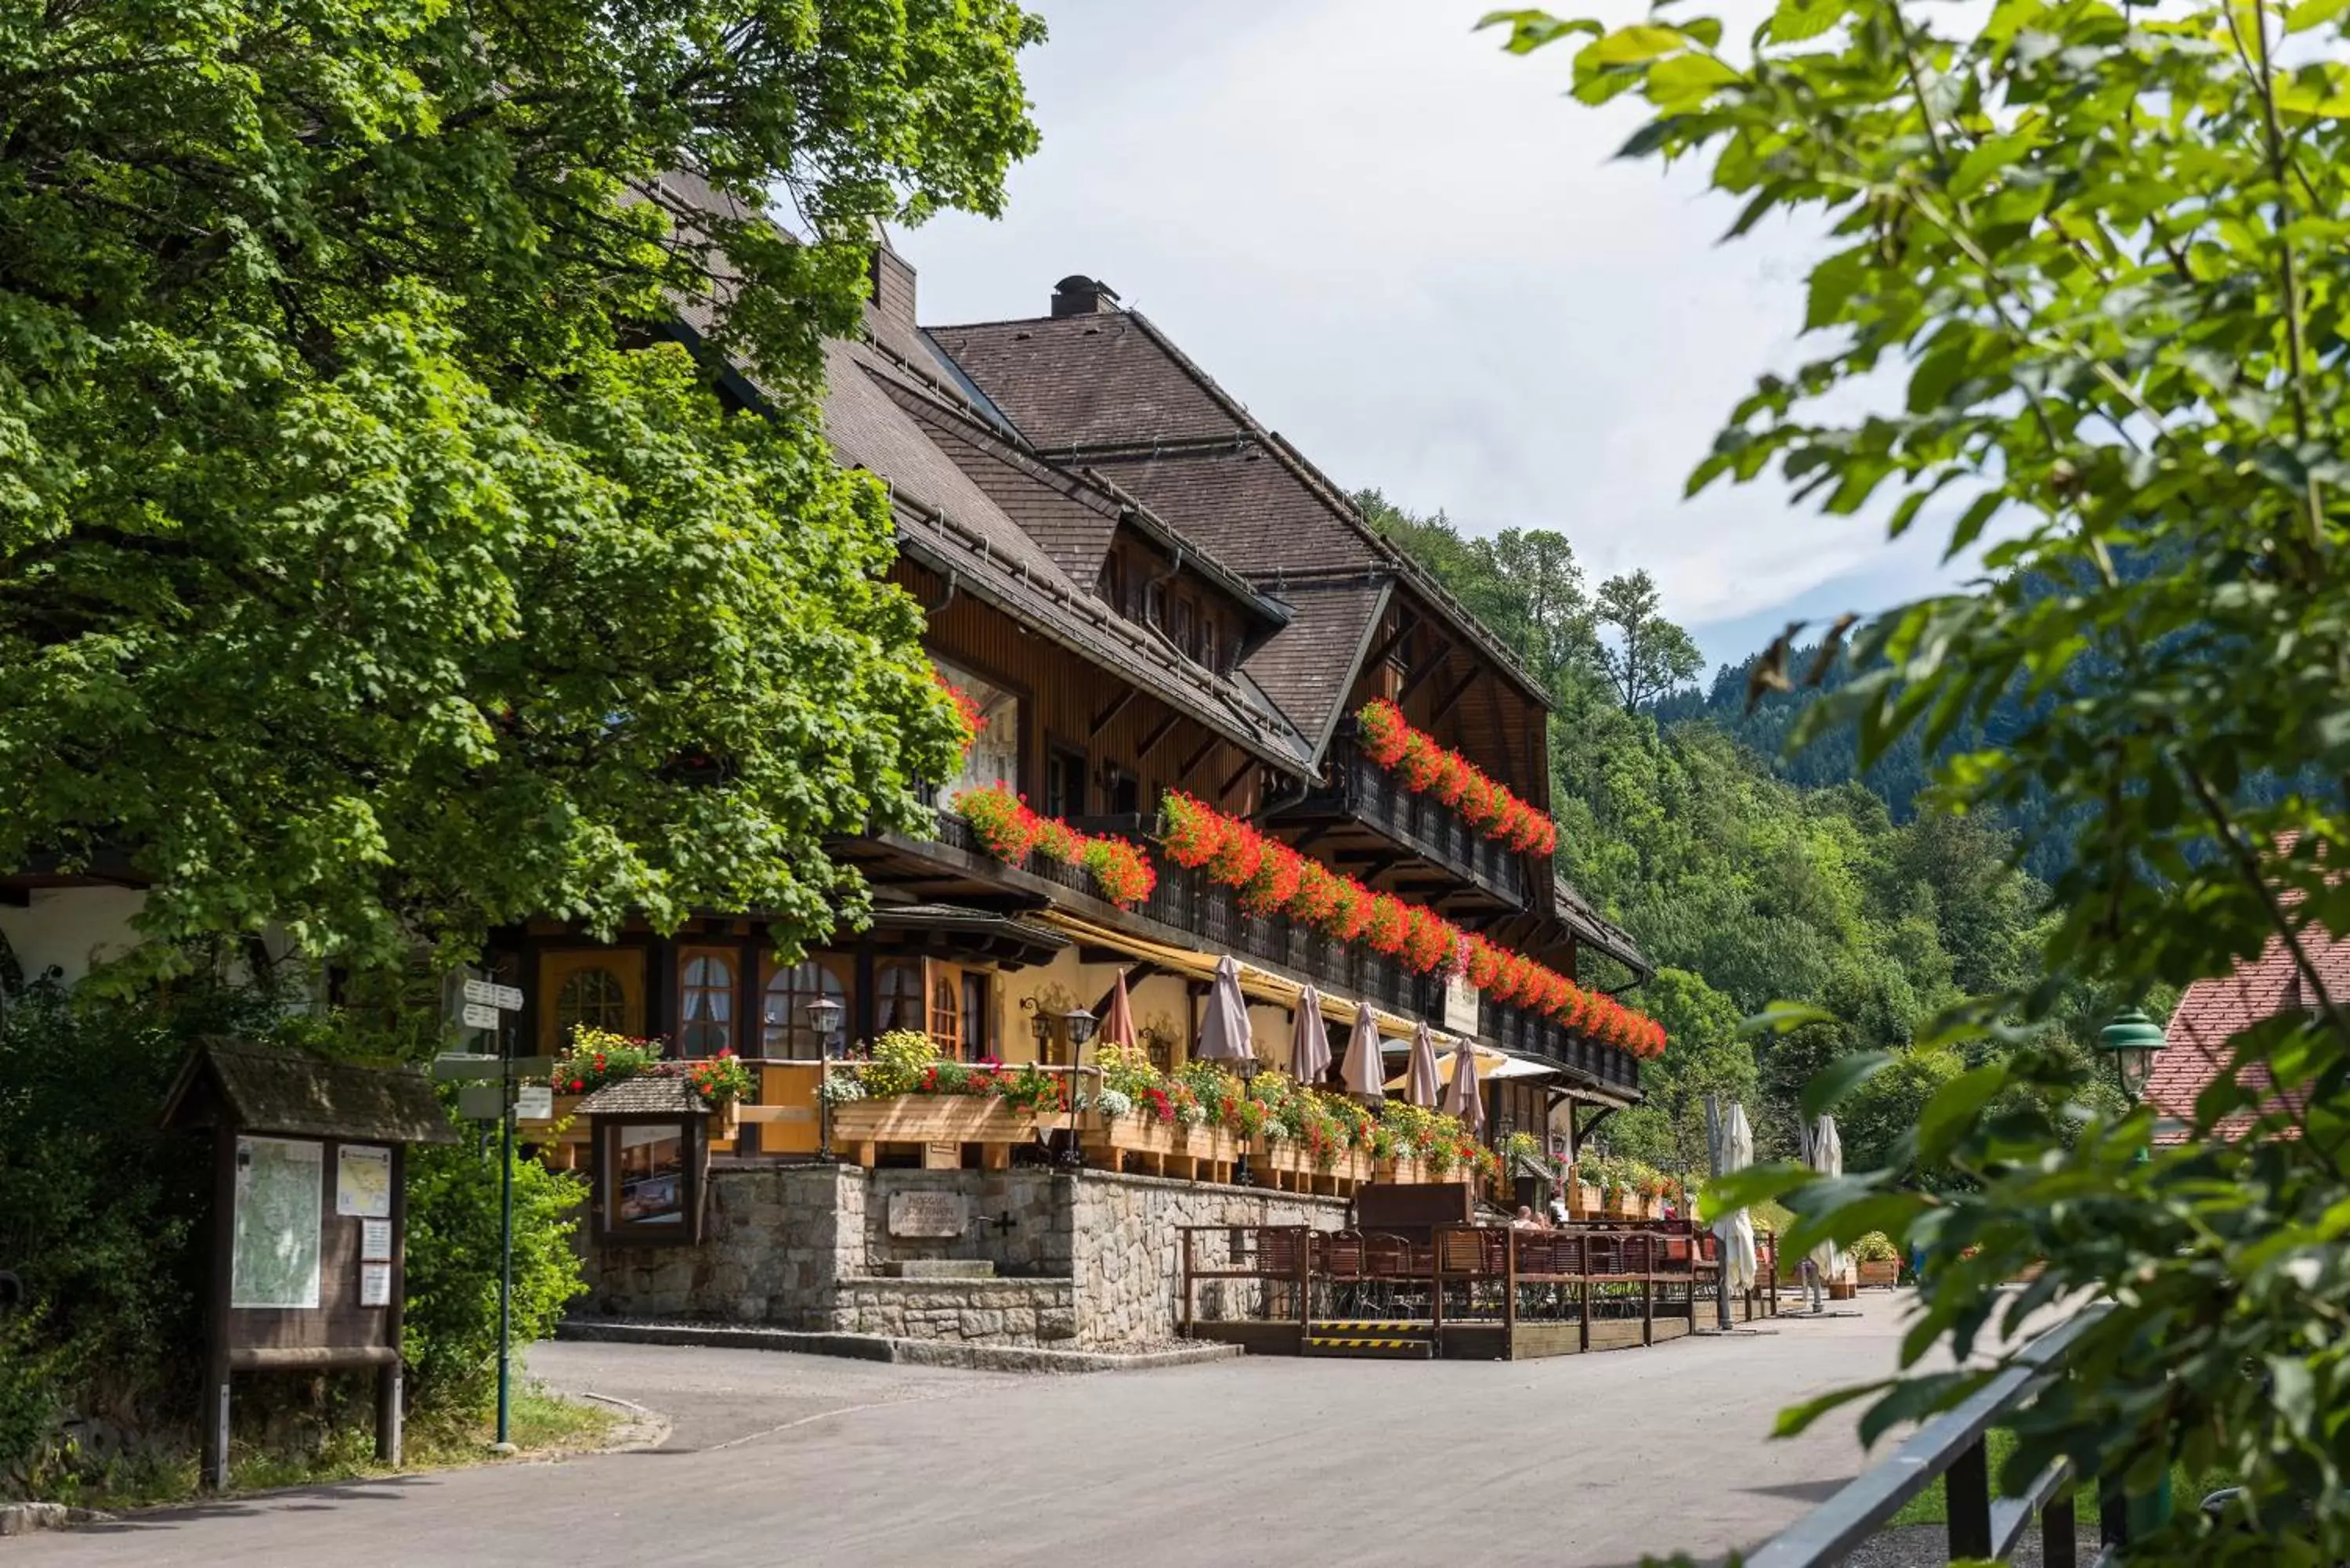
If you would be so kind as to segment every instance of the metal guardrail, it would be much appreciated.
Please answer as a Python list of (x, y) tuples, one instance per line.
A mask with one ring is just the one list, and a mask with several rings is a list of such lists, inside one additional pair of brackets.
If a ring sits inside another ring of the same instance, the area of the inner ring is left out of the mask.
[[(1948, 1549), (1950, 1561), (2005, 1557), (2038, 1521), (2045, 1568), (2077, 1568), (2074, 1493), (2082, 1480), (2065, 1460), (2044, 1469), (2020, 1497), (1994, 1497), (1988, 1459), (1986, 1434), (2064, 1376), (2064, 1359), (2076, 1339), (2108, 1309), (2094, 1304), (2025, 1346), (2007, 1367), (1961, 1404), (1925, 1425), (1877, 1464), (1744, 1560), (1748, 1568), (1834, 1568), (1940, 1477), (1946, 1480)], [(2110, 1562), (2126, 1532), (2118, 1506), (2102, 1510), (2104, 1551), (2095, 1563)]]

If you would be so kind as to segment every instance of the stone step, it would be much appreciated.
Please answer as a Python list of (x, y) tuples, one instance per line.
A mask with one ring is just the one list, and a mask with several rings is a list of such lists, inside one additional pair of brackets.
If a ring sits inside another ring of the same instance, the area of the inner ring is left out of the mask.
[(884, 1276), (908, 1280), (983, 1280), (996, 1277), (993, 1261), (933, 1259), (892, 1262), (884, 1265)]

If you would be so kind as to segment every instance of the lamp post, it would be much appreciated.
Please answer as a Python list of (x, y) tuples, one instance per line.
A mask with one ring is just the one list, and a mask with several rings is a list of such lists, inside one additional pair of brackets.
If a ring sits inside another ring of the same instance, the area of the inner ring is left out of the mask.
[(2133, 1105), (2138, 1104), (2153, 1072), (2155, 1055), (2165, 1047), (2165, 1032), (2140, 1009), (2133, 1007), (2117, 1013), (2099, 1033), (2097, 1046), (2112, 1057), (2120, 1088)]
[[(2111, 1056), (2121, 1090), (2133, 1106), (2140, 1104), (2154, 1070), (2156, 1055), (2166, 1047), (2166, 1032), (2141, 1009), (2133, 1006), (2119, 1012), (2098, 1033), (2097, 1047)], [(2152, 1492), (2110, 1494), (2104, 1500), (2110, 1523), (2114, 1511), (2121, 1513), (2123, 1541), (2140, 1539), (2161, 1528), (2172, 1516), (2172, 1499), (2168, 1471)], [(2142, 1145), (2135, 1157), (2140, 1165), (2150, 1162), (2150, 1151)]]
[(828, 1085), (831, 1067), (837, 1055), (834, 1044), (845, 1010), (841, 1002), (819, 992), (801, 1007), (807, 1025), (817, 1036), (819, 1063), (818, 1087), (820, 1137), (818, 1159), (828, 1161), (832, 1158)]
[[(1253, 1175), (1249, 1158), (1253, 1137), (1244, 1132), (1241, 1142), (1239, 1157), (1235, 1164), (1233, 1178), (1236, 1184), (1244, 1187), (1253, 1185)], [(1258, 1061), (1252, 1054), (1240, 1059), (1239, 1073), (1243, 1084), (1243, 1099), (1250, 1097), (1253, 1080), (1258, 1069)]]
[(1064, 1160), (1073, 1168), (1081, 1166), (1076, 1121), (1079, 1094), (1079, 1071), (1084, 1045), (1093, 1037), (1097, 1024), (1095, 1015), (1078, 1005), (1058, 1015), (1060, 1026), (1069, 1048), (1069, 1106), (1066, 1147), (1064, 1151)]

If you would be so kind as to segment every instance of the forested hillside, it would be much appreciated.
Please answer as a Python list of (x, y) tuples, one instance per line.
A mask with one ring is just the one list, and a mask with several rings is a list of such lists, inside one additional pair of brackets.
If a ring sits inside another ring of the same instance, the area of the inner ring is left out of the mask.
[[(1847, 1158), (1856, 1167), (1883, 1160), (1933, 1088), (1972, 1064), (1956, 1047), (1918, 1043), (1928, 1019), (1967, 995), (2027, 984), (2044, 887), (2009, 867), (2012, 841), (1994, 826), (1909, 809), (1923, 767), (1888, 768), (1874, 788), (1852, 779), (1852, 751), (1822, 750), (1814, 774), (1772, 762), (1802, 699), (1779, 696), (1745, 719), (1742, 673), (1723, 676), (1711, 700), (1648, 701), (1653, 682), (1695, 663), (1687, 638), (1659, 616), (1644, 573), (1587, 584), (1565, 535), (1539, 529), (1467, 538), (1442, 514), (1413, 516), (1370, 491), (1357, 497), (1369, 517), (1516, 646), (1557, 695), (1551, 745), (1561, 870), (1637, 937), (1661, 971), (1640, 1000), (1672, 1033), (1668, 1055), (1643, 1075), (1651, 1105), (1607, 1124), (1611, 1146), (1667, 1165), (1703, 1166), (1701, 1096), (1711, 1090), (1745, 1098), (1766, 1146), (1792, 1150), (1796, 1092), (1821, 1063), (1852, 1050), (1892, 1048), (1901, 1060), (1864, 1086), (1840, 1112)], [(1737, 1037), (1739, 1021), (1778, 1000), (1816, 1002), (1840, 1020), (1756, 1044)], [(2095, 999), (2082, 997), (2067, 1012), (2066, 1033), (2080, 1039), (2101, 1019)], [(1879, 789), (1903, 791), (1898, 809)]]

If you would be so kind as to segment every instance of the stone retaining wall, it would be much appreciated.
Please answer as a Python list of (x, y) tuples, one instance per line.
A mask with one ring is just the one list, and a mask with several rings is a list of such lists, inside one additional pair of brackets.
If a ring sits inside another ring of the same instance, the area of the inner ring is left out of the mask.
[[(694, 1247), (605, 1246), (584, 1235), (581, 1242), (589, 1290), (580, 1310), (594, 1316), (756, 1323), (815, 1333), (857, 1333), (1008, 1345), (1120, 1350), (1173, 1342), (1180, 1304), (1180, 1227), (1186, 1225), (1344, 1225), (1347, 1207), (1342, 1199), (1102, 1172), (876, 1170), (814, 1164), (712, 1170), (704, 1243)], [(968, 1198), (974, 1222), (963, 1235), (931, 1241), (888, 1236), (888, 1197), (902, 1191), (951, 1192)], [(889, 1264), (927, 1257), (987, 1261), (1004, 1277), (993, 1280), (913, 1281), (879, 1277)]]
[(1033, 1348), (1070, 1346), (1077, 1338), (1075, 1282), (1069, 1279), (917, 1280), (864, 1277), (841, 1281), (834, 1294), (837, 1332)]

